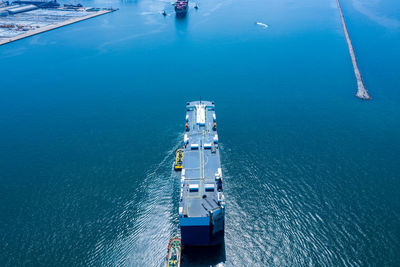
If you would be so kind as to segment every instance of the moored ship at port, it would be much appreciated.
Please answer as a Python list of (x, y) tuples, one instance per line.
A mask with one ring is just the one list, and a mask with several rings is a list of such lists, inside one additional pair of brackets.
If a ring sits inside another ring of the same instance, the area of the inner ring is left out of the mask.
[(174, 5), (176, 14), (178, 16), (185, 16), (187, 12), (188, 6), (188, 0), (177, 0)]
[(184, 155), (183, 166), (181, 176), (181, 187), (179, 211), (179, 215), (182, 244), (192, 246), (200, 246), (217, 245), (223, 243), (224, 233), (224, 229), (225, 203), (222, 185), (222, 172), (220, 164), (220, 159), (216, 121), (215, 106), (213, 102), (205, 101), (194, 101), (187, 103), (186, 124), (185, 126), (186, 130), (184, 137)]

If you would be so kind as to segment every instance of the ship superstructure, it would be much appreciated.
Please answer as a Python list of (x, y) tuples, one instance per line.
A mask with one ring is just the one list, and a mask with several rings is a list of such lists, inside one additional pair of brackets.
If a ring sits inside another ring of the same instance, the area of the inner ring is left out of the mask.
[(222, 184), (222, 172), (220, 164), (220, 155), (219, 151), (215, 107), (214, 103), (209, 101), (195, 101), (187, 103), (186, 123), (185, 127), (186, 129), (184, 137), (184, 155), (183, 166), (181, 176), (181, 187), (179, 211), (179, 216), (182, 241), (184, 245), (201, 246), (216, 245), (223, 242), (224, 230), (225, 203)]

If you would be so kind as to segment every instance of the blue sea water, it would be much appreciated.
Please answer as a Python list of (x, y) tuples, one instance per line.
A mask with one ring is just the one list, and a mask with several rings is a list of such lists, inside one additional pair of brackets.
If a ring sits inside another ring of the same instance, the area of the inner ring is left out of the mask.
[[(215, 100), (218, 121), (225, 194), (227, 201), (225, 245), (219, 248), (185, 252), (183, 264), (187, 266), (400, 266), (400, 64), (400, 4), (396, 1), (344, 0), (342, 6), (364, 81), (373, 99), (364, 102), (355, 97), (356, 84), (335, 1), (198, 0), (199, 10), (195, 11), (193, 1), (186, 19), (176, 19), (170, 1), (143, 0), (129, 1), (82, 1), (85, 6), (118, 7), (118, 11), (0, 47), (0, 266), (164, 266), (168, 240), (179, 233), (178, 217), (179, 175), (172, 171), (173, 153), (182, 143), (186, 101), (201, 99)], [(170, 15), (164, 18), (160, 13), (163, 9)], [(267, 29), (255, 23), (267, 23)]]

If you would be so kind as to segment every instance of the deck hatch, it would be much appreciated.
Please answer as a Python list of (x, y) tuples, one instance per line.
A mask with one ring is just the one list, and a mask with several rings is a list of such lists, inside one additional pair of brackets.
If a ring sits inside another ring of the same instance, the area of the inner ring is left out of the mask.
[(198, 192), (199, 190), (199, 184), (190, 184), (189, 187), (189, 191), (192, 192)]
[(205, 125), (205, 106), (200, 104), (201, 105), (196, 105), (196, 123), (199, 125)]
[(208, 192), (213, 192), (214, 190), (214, 184), (205, 184), (205, 191)]
[(191, 144), (191, 148), (192, 150), (196, 150), (199, 149), (199, 144)]

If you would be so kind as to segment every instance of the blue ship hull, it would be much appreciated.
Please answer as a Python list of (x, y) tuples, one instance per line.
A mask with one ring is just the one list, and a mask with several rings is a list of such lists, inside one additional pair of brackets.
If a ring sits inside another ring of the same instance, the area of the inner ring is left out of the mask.
[(182, 241), (185, 245), (200, 246), (205, 246), (209, 245), (211, 240), (210, 235), (210, 227), (208, 226), (181, 226), (181, 237)]
[(217, 233), (210, 236), (210, 227), (208, 226), (186, 226), (182, 227), (181, 228), (182, 242), (187, 246), (214, 246), (222, 244), (224, 240), (224, 232), (222, 231)]
[(180, 218), (181, 234), (181, 239), (183, 244), (190, 246), (209, 246), (218, 245), (222, 243), (224, 239), (224, 217), (221, 216), (219, 219), (214, 222), (210, 222), (208, 217), (202, 218)]

